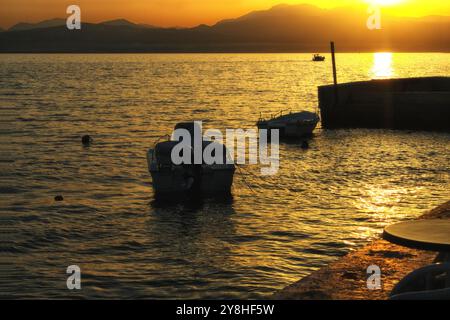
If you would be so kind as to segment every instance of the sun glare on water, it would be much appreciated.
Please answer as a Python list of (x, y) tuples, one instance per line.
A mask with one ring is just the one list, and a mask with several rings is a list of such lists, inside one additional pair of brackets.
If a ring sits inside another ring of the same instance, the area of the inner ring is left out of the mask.
[(376, 79), (389, 78), (393, 76), (394, 75), (393, 62), (393, 54), (389, 52), (380, 52), (378, 53), (374, 53), (373, 62), (374, 60), (373, 65), (371, 71), (371, 76)]

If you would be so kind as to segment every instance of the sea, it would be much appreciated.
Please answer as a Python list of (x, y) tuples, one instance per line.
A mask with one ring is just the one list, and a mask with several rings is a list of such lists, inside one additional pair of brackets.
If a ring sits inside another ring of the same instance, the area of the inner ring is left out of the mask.
[[(450, 199), (450, 133), (356, 129), (352, 130), (325, 130), (318, 126), (305, 151), (297, 141), (280, 142), (280, 169), (275, 176), (261, 176), (261, 165), (241, 165), (236, 172), (231, 198), (212, 198), (194, 202), (176, 199), (163, 203), (155, 201), (145, 153), (179, 122), (201, 120), (205, 129), (254, 129), (258, 118), (281, 112), (318, 111), (317, 87), (333, 82), (330, 54), (324, 62), (311, 62), (312, 54), (1, 54), (0, 62), (0, 298), (16, 299), (263, 299), (379, 237), (386, 225), (414, 218)], [(337, 53), (337, 76), (339, 82), (389, 78), (450, 75), (450, 53), (398, 53)], [(81, 290), (68, 290), (68, 266), (78, 266), (81, 271)], [(95, 140), (88, 148), (81, 144), (81, 137), (88, 134)], [(62, 195), (65, 201), (55, 201), (56, 195)]]

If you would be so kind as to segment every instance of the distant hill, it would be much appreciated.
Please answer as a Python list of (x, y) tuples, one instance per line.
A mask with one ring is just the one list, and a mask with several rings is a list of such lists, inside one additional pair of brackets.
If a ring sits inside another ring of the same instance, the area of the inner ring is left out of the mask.
[(64, 19), (57, 18), (53, 19), (47, 20), (37, 23), (19, 23), (15, 25), (8, 29), (8, 31), (20, 31), (36, 29), (49, 28), (51, 27), (66, 26), (66, 20)]
[(135, 26), (137, 25), (125, 19), (117, 19), (115, 20), (106, 21), (99, 24), (105, 25), (116, 26)]
[(247, 14), (236, 19), (229, 19), (218, 22), (215, 27), (226, 25), (245, 22), (254, 22), (260, 20), (272, 20), (280, 18), (284, 19), (289, 17), (292, 18), (299, 18), (307, 16), (318, 16), (323, 15), (326, 11), (312, 5), (303, 4), (297, 5), (293, 5), (281, 4), (273, 7), (269, 10), (264, 10), (251, 12)]
[[(15, 25), (8, 29), (7, 31), (21, 31), (37, 29), (42, 29), (54, 27), (66, 27), (66, 19), (56, 18), (54, 19), (46, 20), (41, 22), (35, 23), (26, 23), (22, 22)], [(155, 26), (144, 24), (137, 24), (129, 21), (125, 19), (117, 19), (115, 20), (106, 21), (99, 23), (99, 25), (114, 26), (130, 27), (149, 28), (155, 28)]]
[(117, 20), (113, 20), (107, 21), (100, 23), (101, 25), (116, 26), (134, 27), (141, 28), (156, 28), (155, 26), (146, 24), (137, 24), (129, 21), (125, 19), (115, 19)]
[(40, 27), (0, 33), (0, 52), (317, 52), (328, 51), (329, 41), (334, 39), (340, 52), (385, 51), (441, 51), (450, 52), (450, 33), (442, 30), (450, 30), (450, 17), (433, 16), (422, 18), (398, 18), (382, 15), (382, 30), (369, 31), (366, 26), (367, 14), (366, 7), (354, 8), (341, 8), (326, 10), (310, 5), (278, 5), (268, 10), (256, 11), (235, 19), (223, 20), (212, 26), (202, 25), (192, 28), (160, 28), (132, 23), (124, 19), (108, 21), (98, 24), (83, 23), (81, 31), (70, 31), (64, 26), (43, 27), (44, 23), (36, 24)]

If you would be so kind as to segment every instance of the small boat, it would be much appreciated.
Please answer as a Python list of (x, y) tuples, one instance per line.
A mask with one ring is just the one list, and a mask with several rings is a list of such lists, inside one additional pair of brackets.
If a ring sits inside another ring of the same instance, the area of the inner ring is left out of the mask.
[(167, 141), (157, 143), (154, 148), (147, 151), (147, 159), (149, 171), (152, 177), (152, 184), (156, 198), (172, 197), (175, 195), (184, 195), (194, 197), (208, 195), (227, 194), (231, 194), (231, 189), (236, 168), (233, 162), (227, 161), (229, 154), (225, 146), (215, 142), (202, 140), (202, 152), (209, 146), (219, 148), (223, 148), (224, 159), (220, 163), (206, 164), (202, 156), (202, 164), (194, 164), (194, 133), (195, 123), (183, 123), (177, 125), (175, 129), (183, 128), (191, 132), (192, 144), (190, 149), (191, 157), (190, 163), (184, 163), (180, 165), (174, 164), (172, 160), (172, 151), (181, 141), (175, 141), (171, 138)]
[(320, 55), (321, 54), (315, 54), (312, 59), (312, 61), (321, 62), (321, 61), (325, 61), (325, 57)]
[(261, 116), (260, 120), (256, 123), (259, 129), (265, 129), (269, 130), (276, 129), (280, 130), (280, 137), (291, 138), (298, 138), (311, 136), (320, 121), (320, 118), (317, 113), (303, 111), (298, 113), (290, 113), (285, 115), (284, 116), (282, 112), (279, 116), (272, 116), (270, 120), (263, 119)]

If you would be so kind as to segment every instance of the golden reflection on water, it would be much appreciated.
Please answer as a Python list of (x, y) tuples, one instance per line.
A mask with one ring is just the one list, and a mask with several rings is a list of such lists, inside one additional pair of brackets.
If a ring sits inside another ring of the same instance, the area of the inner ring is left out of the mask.
[(362, 192), (362, 196), (358, 199), (354, 201), (355, 208), (362, 212), (370, 213), (370, 220), (379, 226), (379, 229), (365, 226), (358, 226), (352, 234), (356, 238), (367, 241), (378, 235), (382, 231), (384, 226), (397, 221), (404, 216), (406, 219), (406, 215), (402, 214), (398, 209), (400, 203), (410, 196), (413, 190), (401, 187), (389, 187), (377, 185), (366, 185)]
[(379, 53), (374, 53), (374, 59), (373, 65), (371, 70), (371, 74), (373, 78), (389, 78), (393, 76), (394, 75), (393, 62), (393, 54), (388, 52), (381, 52)]
[(413, 190), (409, 190), (403, 187), (391, 188), (386, 188), (382, 186), (367, 185), (367, 189), (363, 192), (364, 196), (355, 201), (355, 207), (365, 212), (370, 212), (372, 219), (382, 222), (384, 224), (388, 223), (392, 217), (399, 219), (398, 206), (406, 197), (411, 196)]

